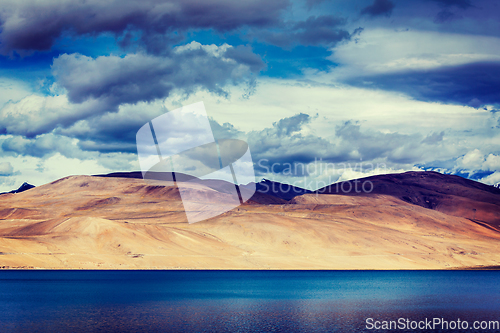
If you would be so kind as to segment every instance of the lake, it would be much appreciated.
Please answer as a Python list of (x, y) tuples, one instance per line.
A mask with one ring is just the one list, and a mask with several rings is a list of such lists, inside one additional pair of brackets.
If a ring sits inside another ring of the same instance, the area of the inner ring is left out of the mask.
[[(124, 332), (383, 332), (387, 331), (410, 332), (476, 332), (471, 325), (495, 325), (495, 321), (500, 321), (500, 271), (36, 271), (29, 271), (0, 271), (0, 332), (95, 332), (99, 331)], [(382, 329), (395, 325), (400, 325), (397, 330)], [(485, 329), (480, 332), (499, 331), (495, 329)]]

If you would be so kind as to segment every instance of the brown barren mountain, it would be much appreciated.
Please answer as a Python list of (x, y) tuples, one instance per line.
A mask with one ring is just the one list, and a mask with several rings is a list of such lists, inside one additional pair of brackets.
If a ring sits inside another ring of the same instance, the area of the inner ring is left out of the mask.
[[(172, 182), (159, 184), (147, 183), (141, 179), (87, 176), (71, 176), (21, 193), (0, 195), (0, 268), (103, 269), (438, 269), (495, 266), (500, 265), (498, 218), (500, 194), (484, 185), (434, 173), (423, 172), (373, 177), (374, 192), (362, 195), (305, 194), (286, 201), (259, 193), (250, 202), (221, 215), (198, 223), (188, 225), (177, 187)], [(201, 197), (217, 201), (217, 191), (192, 187), (192, 191)]]
[[(407, 172), (399, 174), (390, 174), (367, 177), (356, 180), (357, 184), (357, 191), (354, 181), (337, 183), (318, 190), (317, 193), (365, 196), (369, 197), (382, 194), (392, 196), (413, 204), (445, 213), (449, 215), (468, 218), (476, 222), (500, 231), (500, 189), (454, 175), (446, 175), (432, 171), (430, 172)], [(362, 191), (363, 183), (365, 183), (365, 188), (369, 191)]]

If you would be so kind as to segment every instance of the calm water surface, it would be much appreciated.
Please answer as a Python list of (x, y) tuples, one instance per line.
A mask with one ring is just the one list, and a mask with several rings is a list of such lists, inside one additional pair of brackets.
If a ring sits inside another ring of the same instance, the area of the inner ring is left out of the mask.
[[(367, 329), (367, 317), (377, 321), (405, 319), (412, 321), (439, 318), (449, 321), (464, 320), (471, 326), (474, 321), (500, 321), (500, 271), (0, 271), (0, 332), (205, 332), (383, 332), (388, 330)], [(471, 328), (467, 330), (442, 330), (440, 325), (434, 330), (402, 329), (397, 332), (477, 332)], [(484, 332), (497, 330), (479, 330)]]

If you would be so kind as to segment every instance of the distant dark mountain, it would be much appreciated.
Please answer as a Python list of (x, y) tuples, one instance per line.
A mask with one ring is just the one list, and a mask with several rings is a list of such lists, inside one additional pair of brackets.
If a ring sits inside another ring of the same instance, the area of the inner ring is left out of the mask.
[(143, 177), (142, 172), (140, 171), (134, 171), (132, 172), (118, 172), (106, 174), (93, 175), (95, 176), (100, 177), (125, 178), (133, 178), (142, 179)]
[(273, 196), (287, 201), (292, 199), (297, 196), (309, 193), (313, 193), (313, 192), (305, 189), (287, 184), (272, 181), (267, 179), (263, 179), (262, 181), (256, 184), (256, 192), (257, 192)]
[(483, 223), (500, 230), (500, 189), (471, 180), (452, 175), (447, 175), (432, 171), (423, 172), (407, 172), (399, 174), (389, 174), (373, 176), (344, 182), (335, 183), (319, 190), (315, 193), (324, 194), (333, 194), (357, 196), (388, 195), (398, 198), (412, 204), (446, 213), (450, 215), (465, 217), (479, 223)]
[(23, 192), (30, 189), (35, 187), (35, 186), (30, 184), (26, 182), (24, 182), (17, 190), (13, 190), (9, 192), (4, 192), (0, 193), (0, 195), (4, 194), (13, 193), (18, 193)]
[[(283, 204), (297, 196), (313, 192), (299, 187), (272, 181), (265, 179), (260, 182), (255, 184), (256, 186), (256, 194), (250, 199), (258, 203), (265, 204)], [(125, 178), (131, 178), (142, 179), (143, 177), (142, 172), (138, 171), (132, 172), (120, 172), (98, 175), (94, 175), (100, 177)], [(168, 172), (149, 172), (146, 178), (153, 180), (159, 180), (172, 181), (172, 173)], [(194, 179), (195, 177), (180, 173), (175, 173), (176, 181), (186, 181)], [(240, 187), (246, 188), (250, 187), (252, 183), (244, 185), (240, 185)], [(209, 187), (211, 181), (206, 181)], [(267, 196), (275, 197), (275, 199), (269, 198)]]
[(30, 189), (35, 187), (35, 186), (30, 184), (26, 182), (24, 182), (18, 189), (11, 192), (12, 193), (18, 193), (23, 192)]

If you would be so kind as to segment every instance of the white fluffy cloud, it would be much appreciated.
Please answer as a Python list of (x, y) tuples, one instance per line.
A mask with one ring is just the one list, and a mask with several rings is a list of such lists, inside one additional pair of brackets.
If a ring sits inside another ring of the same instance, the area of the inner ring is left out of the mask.
[(486, 184), (493, 185), (495, 185), (500, 184), (500, 171), (497, 171), (492, 174), (485, 177), (480, 180), (482, 182)]
[(452, 171), (455, 172), (464, 172), (473, 175), (477, 173), (490, 172), (492, 173), (487, 176), (483, 177), (479, 180), (484, 183), (494, 185), (500, 183), (500, 154), (485, 154), (479, 149), (472, 149), (464, 155), (456, 159), (455, 165)]
[(485, 170), (492, 171), (500, 171), (500, 155), (489, 154), (484, 161), (482, 166)]
[(12, 101), (16, 102), (27, 96), (31, 95), (33, 92), (30, 86), (23, 82), (18, 80), (10, 79), (4, 77), (0, 77), (0, 108), (4, 106), (7, 102)]
[(13, 174), (14, 170), (10, 162), (3, 162), (1, 163), (0, 164), (0, 176), (9, 176)]
[(333, 54), (328, 59), (342, 66), (332, 72), (337, 76), (344, 78), (351, 76), (366, 76), (411, 70), (421, 70), (432, 69), (444, 66), (456, 66), (474, 62), (493, 61), (500, 61), (500, 38), (495, 37), (446, 33), (433, 31), (374, 29), (367, 29), (361, 33), (360, 37), (346, 43), (340, 44), (332, 49)]
[(69, 102), (66, 95), (52, 96), (30, 95), (17, 102), (8, 102), (0, 111), (0, 117), (3, 120), (0, 128), (10, 134), (20, 134), (31, 137), (41, 134), (50, 132), (59, 125), (66, 126), (74, 122), (79, 119), (87, 117), (95, 112), (96, 104), (95, 100), (86, 101), (85, 103), (75, 105)]
[(475, 150), (470, 151), (462, 157), (458, 158), (457, 161), (457, 167), (460, 168), (468, 170), (481, 170), (485, 161), (483, 153), (478, 149), (473, 149)]

